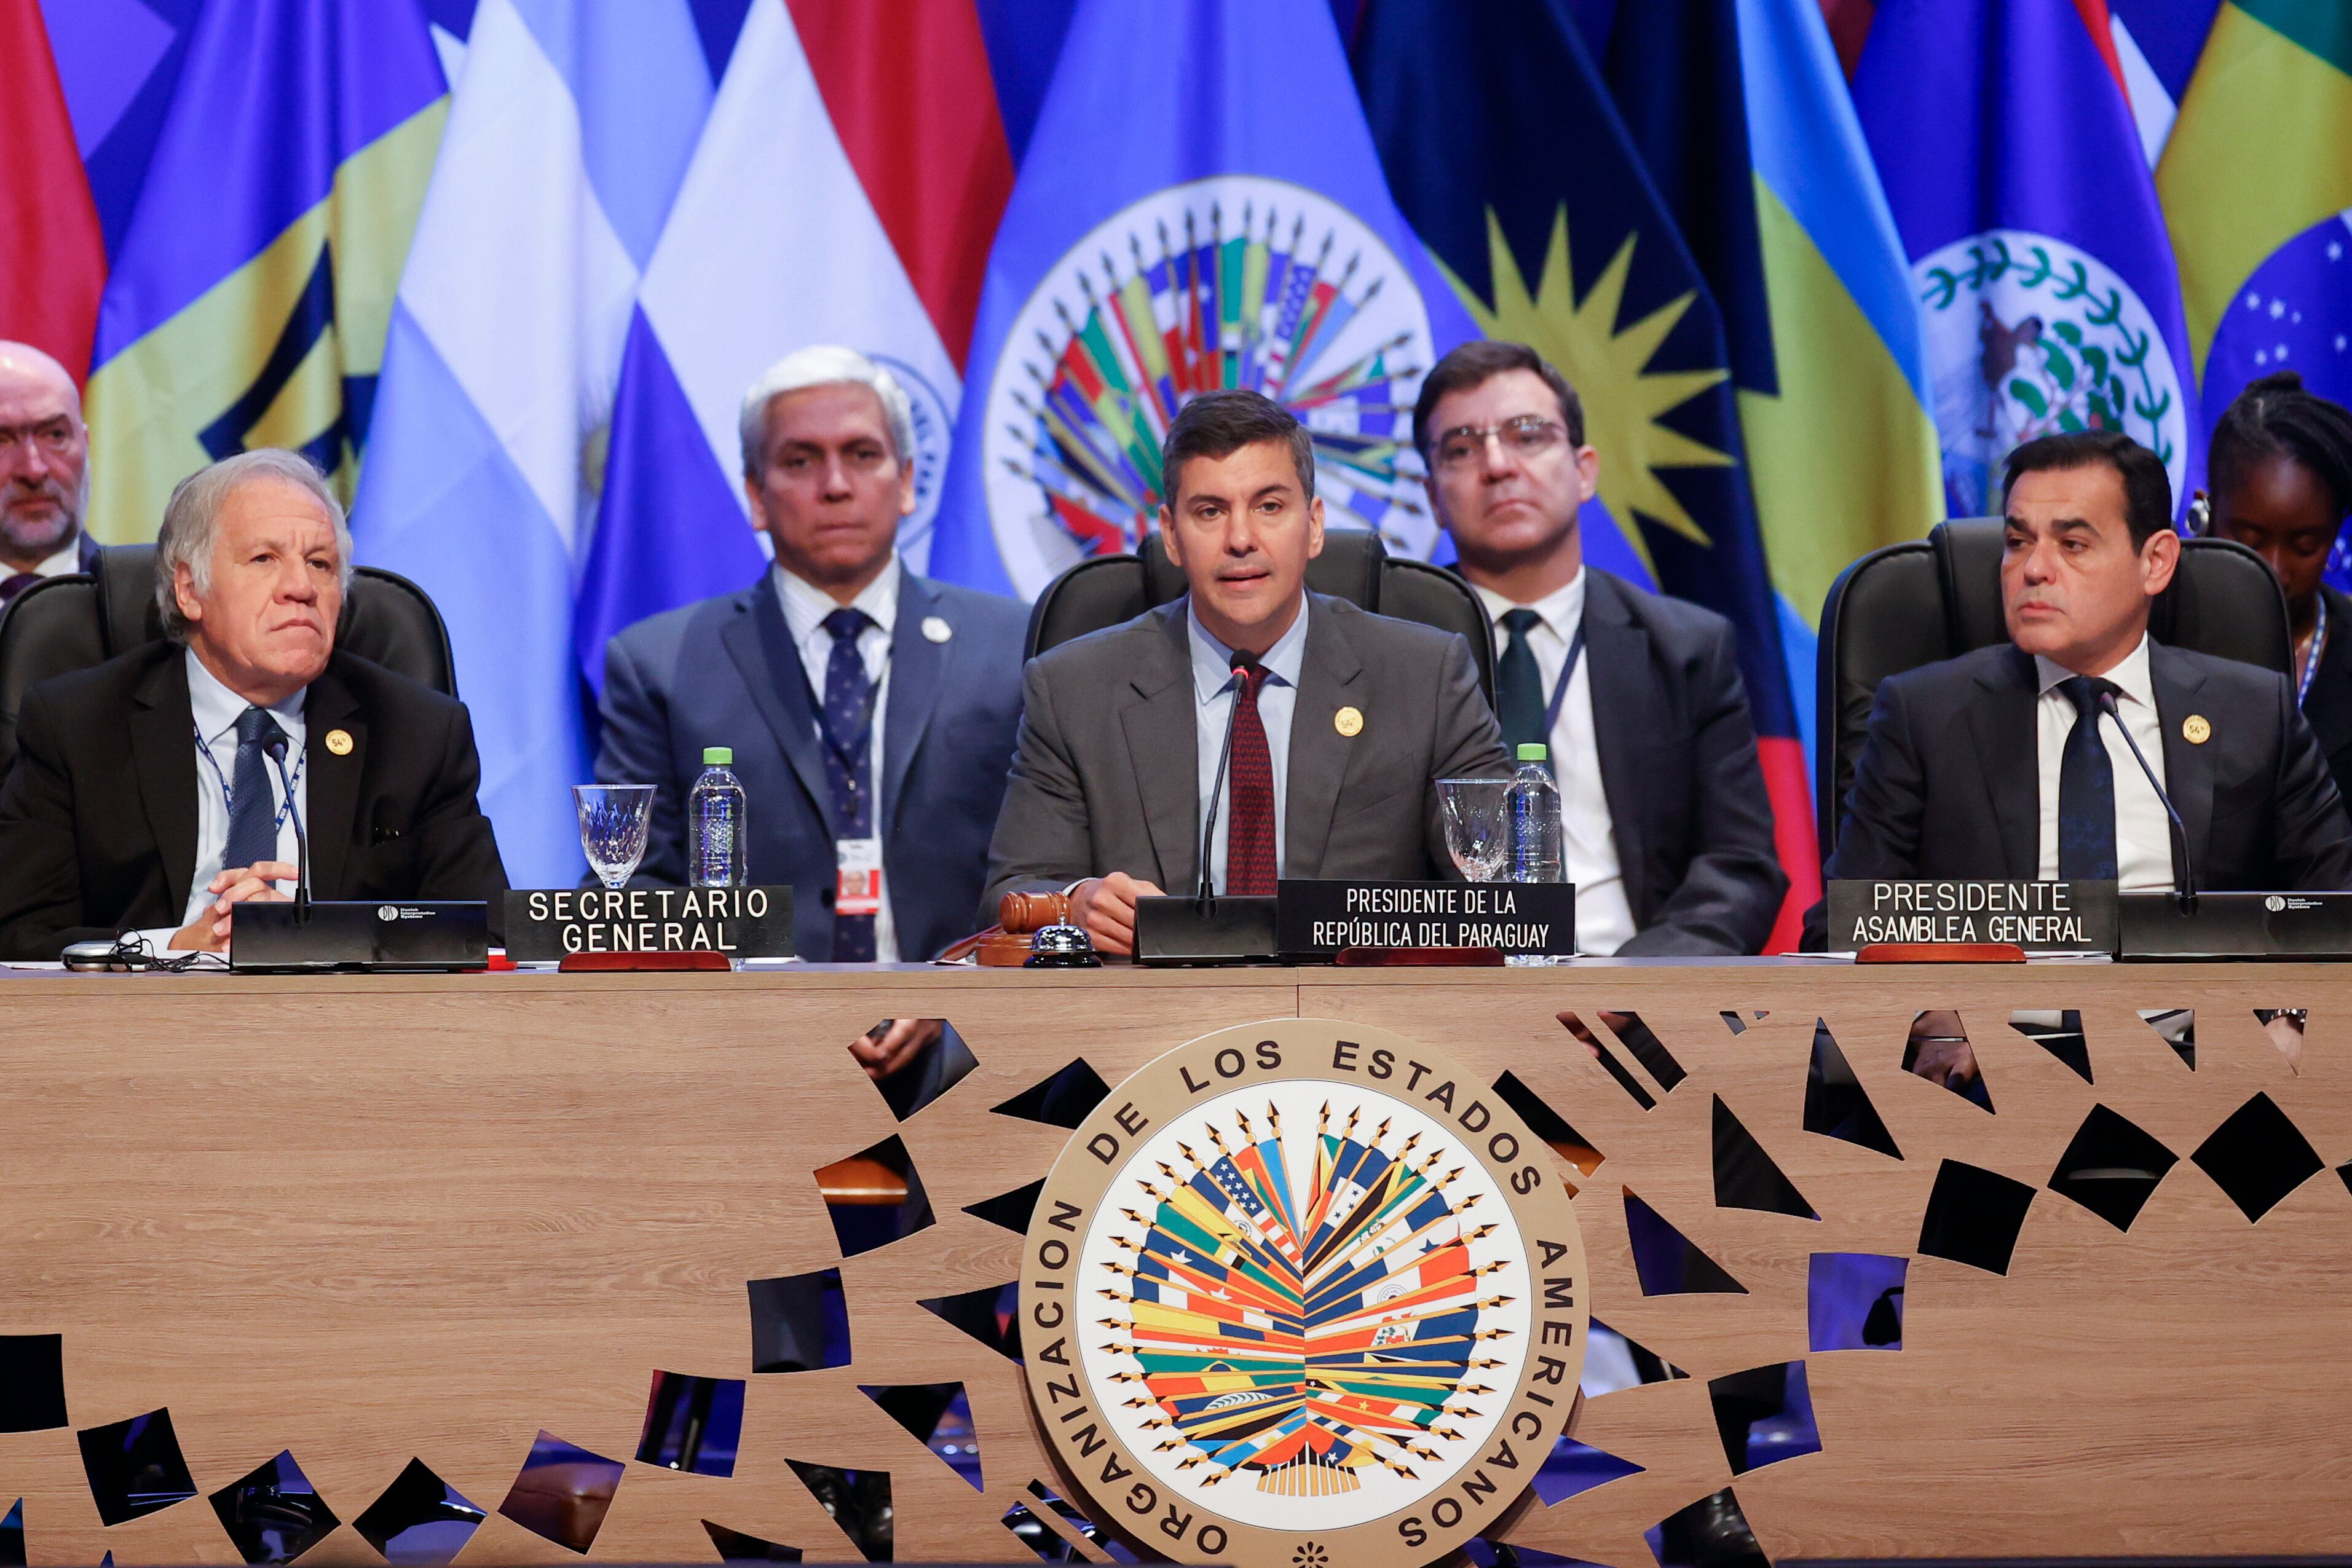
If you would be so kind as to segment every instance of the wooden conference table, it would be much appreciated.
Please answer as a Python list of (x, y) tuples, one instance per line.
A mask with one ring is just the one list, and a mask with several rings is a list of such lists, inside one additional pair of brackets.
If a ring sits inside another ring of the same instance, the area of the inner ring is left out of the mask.
[[(382, 1562), (354, 1525), (415, 1459), (486, 1513), (461, 1562), (570, 1562), (576, 1554), (498, 1511), (542, 1433), (625, 1466), (587, 1554), (604, 1561), (713, 1561), (707, 1524), (830, 1560), (855, 1557), (791, 1462), (890, 1472), (899, 1560), (1035, 1561), (1003, 1520), (1042, 1487), (1067, 1495), (1033, 1427), (1019, 1367), (920, 1304), (1011, 1282), (1021, 1236), (965, 1210), (1037, 1182), (1064, 1147), (1066, 1129), (997, 1111), (1079, 1057), (1108, 1085), (1189, 1038), (1253, 1019), (1316, 1016), (1383, 1026), (1525, 1087), (1590, 1146), (1572, 1180), (1597, 1318), (1687, 1375), (1583, 1400), (1573, 1435), (1640, 1470), (1509, 1519), (1506, 1539), (1579, 1559), (1651, 1564), (1643, 1530), (1727, 1484), (1774, 1559), (2327, 1552), (2352, 1540), (2352, 1193), (2334, 1167), (2352, 1158), (2352, 968), (2284, 964), (1892, 967), (1764, 961), (1583, 964), (1549, 970), (1022, 971), (808, 967), (711, 976), (488, 975), (325, 979), (5, 973), (0, 993), (0, 1511), (19, 1496), (31, 1562), (237, 1562), (211, 1496), (287, 1452), (341, 1524), (304, 1561)], [(1709, 1407), (1709, 1380), (1770, 1364), (1802, 1364), (1821, 1448), (1734, 1477)], [(845, 1259), (813, 1173), (897, 1136), (929, 1193), (935, 1225)], [(851, 1336), (848, 1365), (755, 1374), (746, 1283), (838, 1268)], [(748, 1383), (731, 1476), (685, 1473), (635, 1460), (656, 1372)], [(842, 1048), (882, 1016), (944, 1017), (978, 1060), (968, 1078), (902, 1124)], [(195, 1498), (102, 1525), (79, 1436), (164, 1409)], [(1808, 1291), (1817, 1253), (1904, 1260), (1899, 1347), (1843, 1348)], [(984, 1491), (929, 1452), (860, 1389), (956, 1382), (970, 1399)], [(1958, 1010), (1991, 1108), (1902, 1069), (1911, 1020), (1924, 1009)], [(1731, 1117), (1819, 1216), (1719, 1205), (1713, 1150)], [(1731, 1277), (1733, 1287), (1644, 1295), (1628, 1231), (1657, 1217)], [(2118, 1160), (2162, 1175), (2125, 1229), (2094, 1211)], [(2032, 1010), (2079, 1013), (2085, 1064), (2011, 1026)], [(2309, 1009), (2299, 1069), (2270, 1041), (2255, 1009)], [(2162, 1036), (2141, 1014), (2193, 1009), (2189, 1050)], [(1808, 1087), (1821, 1031), (1850, 1071)], [(1864, 1099), (1885, 1134), (1851, 1139)], [(1661, 1051), (1601, 1016), (1635, 1014)], [(47, 1335), (60, 1335), (61, 1374), (42, 1374)]]

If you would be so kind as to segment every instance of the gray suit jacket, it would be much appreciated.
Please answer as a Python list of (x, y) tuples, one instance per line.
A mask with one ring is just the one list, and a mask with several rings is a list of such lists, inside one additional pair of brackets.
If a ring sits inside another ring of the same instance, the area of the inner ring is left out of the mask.
[[(1052, 889), (1119, 870), (1179, 894), (1196, 886), (1202, 830), (1188, 600), (1180, 600), (1124, 623), (1059, 646), (1027, 664), (1024, 710), (1006, 800), (994, 829), (981, 920), (992, 923), (1003, 893)], [(1287, 876), (1433, 880), (1456, 876), (1444, 846), (1435, 781), (1445, 777), (1499, 776), (1507, 769), (1497, 726), (1478, 686), (1470, 652), (1458, 635), (1367, 612), (1344, 601), (1314, 594), (1290, 739), (1285, 817)], [(1350, 706), (1363, 716), (1360, 733), (1340, 735), (1334, 717)]]

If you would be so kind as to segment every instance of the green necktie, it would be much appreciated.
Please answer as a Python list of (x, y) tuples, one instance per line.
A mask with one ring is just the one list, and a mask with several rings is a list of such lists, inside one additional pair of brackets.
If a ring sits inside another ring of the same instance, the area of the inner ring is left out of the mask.
[(1509, 635), (1497, 666), (1498, 716), (1507, 755), (1514, 758), (1520, 744), (1549, 742), (1542, 732), (1545, 706), (1540, 671), (1527, 635), (1542, 619), (1530, 608), (1515, 608), (1503, 614), (1500, 622)]

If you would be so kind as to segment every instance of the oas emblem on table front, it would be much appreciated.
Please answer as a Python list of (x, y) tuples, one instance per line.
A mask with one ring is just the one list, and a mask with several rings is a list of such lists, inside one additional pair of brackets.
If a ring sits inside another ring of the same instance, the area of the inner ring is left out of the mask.
[(1541, 1466), (1571, 1412), (1587, 1323), (1581, 1239), (1552, 1155), (1492, 1090), (1445, 1057), (1387, 1031), (1333, 1020), (1280, 1019), (1210, 1034), (1164, 1055), (1114, 1089), (1073, 1136), (1045, 1186), (1025, 1243), (1019, 1309), (1027, 1380), (1040, 1430), (1093, 1511), (1173, 1560), (1290, 1568), (1300, 1563), (1420, 1565), (1442, 1560), (1508, 1509)]

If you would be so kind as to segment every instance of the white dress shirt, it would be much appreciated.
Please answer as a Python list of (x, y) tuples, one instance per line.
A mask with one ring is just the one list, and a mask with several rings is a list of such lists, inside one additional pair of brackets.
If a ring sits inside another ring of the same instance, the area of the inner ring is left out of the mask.
[[(1257, 709), (1267, 743), (1272, 768), (1277, 875), (1286, 874), (1286, 807), (1287, 754), (1311, 609), (1304, 598), (1292, 626), (1261, 657), (1267, 674), (1258, 694)], [(1189, 608), (1187, 612), (1196, 695), (1195, 728), (1198, 757), (1195, 831), (1213, 789), (1239, 680), (1231, 668), (1232, 651), (1208, 632)], [(1232, 805), (1230, 763), (1212, 838), (1211, 861), (1215, 892), (1225, 892), (1227, 841)], [(1188, 895), (1195, 891), (1195, 887), (1164, 889), (1169, 894)]]
[[(2114, 774), (2118, 877), (2123, 891), (2169, 890), (2174, 885), (2171, 841), (2168, 813), (2114, 723), (2102, 717), (2099, 727)], [(2059, 878), (2059, 801), (2063, 748), (2077, 719), (2077, 709), (2058, 686), (2074, 674), (2045, 657), (2035, 657), (2040, 691), (2036, 709), (2039, 779), (2039, 876), (2045, 881)], [(2144, 635), (2132, 653), (2103, 676), (2121, 689), (2116, 706), (2160, 781), (2167, 781), (2161, 727), (2151, 685), (2147, 638)]]
[[(872, 816), (875, 838), (882, 839), (883, 741), (888, 691), (888, 657), (895, 629), (901, 570), (901, 562), (895, 553), (887, 566), (848, 606), (865, 613), (871, 623), (859, 634), (856, 644), (869, 681), (877, 683), (868, 741), (870, 775), (874, 795)], [(778, 566), (772, 569), (789, 632), (800, 654), (814, 707), (822, 706), (835, 640), (824, 622), (840, 605), (832, 596)], [(899, 959), (891, 909), (891, 890), (886, 873), (875, 928), (877, 962), (894, 963)]]
[[(1554, 777), (1562, 795), (1564, 874), (1575, 889), (1577, 951), (1591, 956), (1612, 956), (1636, 933), (1625, 891), (1612, 821), (1601, 776), (1592, 710), (1590, 649), (1579, 661), (1547, 741)], [(1513, 608), (1529, 608), (1541, 619), (1526, 635), (1548, 700), (1553, 695), (1572, 641), (1584, 618), (1587, 578), (1581, 568), (1567, 585), (1525, 607), (1487, 588), (1475, 588), (1492, 624), (1498, 661), (1510, 640), (1501, 618)]]
[[(230, 789), (235, 783), (237, 746), (236, 721), (251, 704), (217, 680), (191, 649), (184, 655), (194, 727), (190, 739), (195, 754), (197, 822), (196, 857), (181, 926), (140, 931), (155, 951), (164, 950), (178, 930), (195, 922), (216, 896), (207, 886), (222, 870), (230, 828)], [(303, 715), (306, 691), (299, 691), (267, 710), (288, 737), (287, 756), (297, 810), (308, 821), (307, 769), (302, 767), (307, 734)], [(283, 786), (275, 763), (265, 758), (264, 768), (278, 824), (277, 859), (289, 865), (299, 864), (295, 819), (283, 810)], [(291, 895), (295, 883), (278, 883), (278, 889)]]
[(44, 578), (52, 578), (80, 571), (80, 536), (78, 531), (57, 550), (38, 563), (33, 570), (35, 575)]

